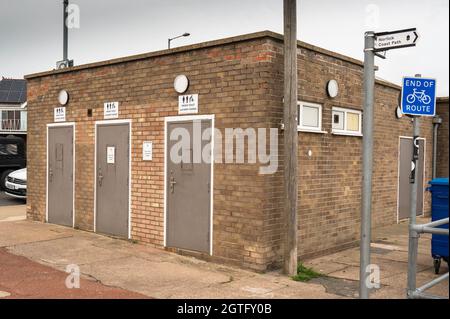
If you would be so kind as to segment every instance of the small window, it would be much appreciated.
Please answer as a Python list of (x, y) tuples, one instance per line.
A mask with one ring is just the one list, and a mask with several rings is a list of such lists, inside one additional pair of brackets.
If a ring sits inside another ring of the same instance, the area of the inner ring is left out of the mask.
[(362, 136), (362, 112), (360, 111), (350, 109), (346, 109), (334, 107), (332, 111), (332, 132), (335, 134), (345, 135), (349, 135)]
[(332, 129), (335, 130), (344, 130), (344, 120), (345, 112), (339, 111), (333, 111), (333, 116)]
[(303, 102), (299, 102), (299, 115), (298, 130), (303, 131), (322, 132), (322, 105), (311, 103)]

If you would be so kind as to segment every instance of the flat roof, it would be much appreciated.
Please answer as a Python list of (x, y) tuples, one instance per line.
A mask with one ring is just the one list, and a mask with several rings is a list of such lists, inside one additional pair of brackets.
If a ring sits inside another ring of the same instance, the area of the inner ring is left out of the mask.
[[(284, 36), (280, 34), (270, 31), (262, 31), (253, 33), (237, 36), (211, 41), (204, 42), (165, 50), (161, 50), (152, 52), (113, 59), (80, 65), (64, 69), (47, 71), (26, 75), (25, 79), (31, 79), (53, 75), (74, 72), (91, 68), (95, 68), (140, 60), (196, 50), (229, 44), (266, 38), (270, 38), (277, 41), (282, 42), (284, 41)], [(364, 65), (362, 61), (354, 58), (319, 47), (307, 43), (302, 41), (297, 42), (298, 47), (303, 48), (350, 63), (363, 67)], [(376, 79), (376, 83), (397, 89), (401, 89), (401, 87), (393, 83), (387, 81)]]

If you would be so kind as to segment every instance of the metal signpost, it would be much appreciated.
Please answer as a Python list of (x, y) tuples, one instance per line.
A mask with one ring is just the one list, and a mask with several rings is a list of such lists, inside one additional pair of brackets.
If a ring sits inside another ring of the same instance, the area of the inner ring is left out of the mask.
[(361, 231), (360, 254), (360, 298), (365, 299), (369, 298), (369, 281), (371, 272), (370, 265), (371, 218), (372, 188), (373, 154), (373, 131), (374, 121), (373, 117), (375, 78), (375, 69), (374, 60), (375, 56), (386, 58), (379, 52), (384, 52), (389, 50), (415, 46), (419, 37), (415, 28), (395, 31), (378, 33), (370, 32), (366, 32), (365, 36), (364, 75), (364, 102), (363, 135), (363, 180), (362, 191), (361, 214)]
[(419, 158), (420, 116), (435, 116), (436, 106), (436, 80), (423, 78), (419, 74), (414, 77), (406, 77), (403, 79), (402, 98), (401, 105), (403, 113), (413, 117), (413, 149), (410, 180), (411, 188), (411, 206), (409, 224), (408, 272), (407, 283), (407, 298), (427, 298), (436, 299), (441, 297), (424, 293), (426, 290), (443, 281), (449, 279), (449, 272), (418, 288), (416, 287), (417, 258), (419, 238), (421, 233), (442, 234), (448, 236), (448, 230), (437, 228), (449, 222), (448, 218), (421, 225), (416, 224), (418, 186), (417, 175), (417, 162)]
[(375, 34), (376, 38), (374, 45), (374, 50), (379, 51), (383, 51), (388, 50), (408, 47), (415, 46), (419, 36), (415, 28), (401, 30), (389, 32), (384, 32)]

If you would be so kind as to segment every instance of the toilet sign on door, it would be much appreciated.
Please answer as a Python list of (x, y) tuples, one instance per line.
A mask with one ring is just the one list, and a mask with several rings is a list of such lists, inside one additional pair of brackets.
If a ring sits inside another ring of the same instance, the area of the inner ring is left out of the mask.
[(119, 116), (119, 102), (106, 102), (108, 103), (104, 103), (104, 119), (117, 119)]
[(199, 98), (198, 94), (193, 94), (191, 95), (187, 95), (179, 96), (179, 114), (196, 114), (200, 111), (198, 106), (199, 102)]
[(54, 122), (58, 123), (61, 122), (65, 122), (66, 120), (66, 107), (56, 107), (54, 110)]
[(115, 147), (111, 146), (108, 146), (107, 149), (107, 164), (115, 164)]

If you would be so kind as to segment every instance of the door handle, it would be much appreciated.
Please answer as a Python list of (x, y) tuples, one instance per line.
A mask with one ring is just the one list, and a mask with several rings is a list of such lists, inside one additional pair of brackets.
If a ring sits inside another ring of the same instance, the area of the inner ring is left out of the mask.
[(102, 181), (104, 177), (102, 174), (101, 170), (99, 170), (98, 173), (98, 178), (99, 186), (102, 186)]
[(175, 185), (177, 184), (174, 177), (171, 177), (170, 184), (170, 190), (172, 194), (174, 193)]
[(49, 167), (49, 179), (51, 183), (53, 179), (53, 171), (51, 167)]

